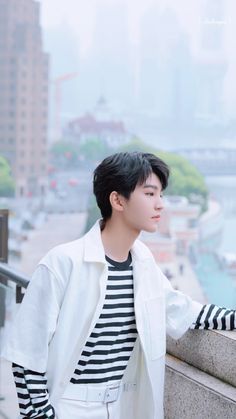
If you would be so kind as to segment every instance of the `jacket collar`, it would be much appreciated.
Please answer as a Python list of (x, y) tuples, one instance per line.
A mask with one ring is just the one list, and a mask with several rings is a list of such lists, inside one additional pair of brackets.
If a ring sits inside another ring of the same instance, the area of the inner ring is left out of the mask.
[[(85, 243), (84, 252), (84, 260), (87, 262), (97, 262), (101, 263), (106, 264), (104, 249), (101, 237), (101, 233), (100, 224), (101, 220), (97, 220), (91, 229), (85, 234), (84, 239)], [(133, 260), (138, 260), (140, 261), (148, 259), (151, 257), (149, 249), (140, 241), (137, 239), (134, 243), (131, 249), (131, 252)]]
[(104, 249), (101, 237), (100, 220), (97, 220), (96, 222), (90, 230), (85, 234), (84, 239), (85, 243), (84, 252), (84, 260), (87, 262), (95, 262), (106, 263)]

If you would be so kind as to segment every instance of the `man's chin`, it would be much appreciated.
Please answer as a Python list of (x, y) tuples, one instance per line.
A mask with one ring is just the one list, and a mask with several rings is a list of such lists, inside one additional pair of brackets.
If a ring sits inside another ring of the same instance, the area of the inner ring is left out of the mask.
[(157, 231), (158, 227), (157, 225), (153, 225), (153, 226), (148, 227), (143, 230), (146, 232), (151, 233), (155, 233)]

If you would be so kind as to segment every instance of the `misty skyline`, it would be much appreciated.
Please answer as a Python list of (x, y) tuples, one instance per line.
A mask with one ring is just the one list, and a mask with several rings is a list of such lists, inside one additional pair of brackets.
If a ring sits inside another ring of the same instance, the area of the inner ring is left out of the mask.
[(174, 4), (169, 1), (139, 1), (136, 8), (136, 2), (121, 0), (91, 0), (85, 4), (78, 1), (69, 0), (58, 5), (56, 14), (54, 1), (47, 2), (41, 0), (42, 9), (41, 20), (44, 31), (45, 48), (51, 55), (51, 75), (52, 79), (62, 74), (78, 71), (78, 77), (65, 83), (62, 87), (63, 98), (62, 109), (63, 123), (76, 116), (81, 112), (92, 109), (101, 95), (105, 96), (108, 102), (118, 113), (147, 112), (155, 118), (170, 118), (174, 116), (177, 120), (190, 123), (193, 118), (210, 119), (222, 121), (236, 117), (234, 77), (236, 69), (236, 58), (232, 41), (233, 30), (232, 17), (236, 7), (231, 0), (227, 2), (206, 0), (202, 2), (189, 2), (182, 0)]

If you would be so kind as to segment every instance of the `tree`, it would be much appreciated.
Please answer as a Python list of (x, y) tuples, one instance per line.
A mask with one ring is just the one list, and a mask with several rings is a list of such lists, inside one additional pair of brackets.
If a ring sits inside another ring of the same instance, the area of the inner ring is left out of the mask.
[(165, 192), (168, 195), (179, 195), (187, 197), (191, 202), (195, 202), (201, 205), (202, 210), (206, 210), (207, 204), (208, 190), (204, 178), (196, 167), (195, 167), (185, 158), (173, 153), (160, 151), (146, 144), (137, 138), (134, 138), (120, 150), (125, 151), (140, 151), (151, 152), (165, 161), (170, 168), (170, 175), (168, 187)]
[(140, 151), (144, 151), (148, 152), (150, 147), (146, 144), (138, 137), (135, 136), (126, 144), (118, 148), (117, 152), (121, 151), (126, 152)]
[(0, 156), (0, 196), (8, 197), (13, 196), (14, 196), (15, 188), (14, 182), (11, 174), (11, 170), (9, 165), (7, 161), (4, 157)]
[(199, 171), (196, 167), (191, 164), (187, 159), (181, 156), (171, 153), (163, 152), (159, 152), (158, 155), (161, 158), (169, 165), (171, 171), (169, 185), (167, 190), (170, 195), (182, 195), (188, 197), (192, 201), (198, 194), (202, 199), (204, 203), (208, 196), (208, 192), (203, 175)]
[(80, 155), (82, 155), (85, 160), (92, 161), (99, 161), (105, 157), (106, 156), (112, 153), (115, 150), (111, 150), (108, 146), (102, 139), (96, 138), (88, 138), (86, 141), (81, 144), (79, 149)]
[(65, 167), (70, 167), (76, 165), (78, 161), (79, 151), (79, 147), (75, 144), (71, 142), (67, 141), (58, 141), (52, 145), (51, 150), (51, 154), (53, 161), (53, 162), (57, 167), (57, 165)]

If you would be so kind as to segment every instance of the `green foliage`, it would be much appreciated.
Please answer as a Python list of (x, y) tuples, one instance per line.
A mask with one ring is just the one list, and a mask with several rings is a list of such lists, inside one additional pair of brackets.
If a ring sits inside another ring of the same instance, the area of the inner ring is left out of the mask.
[(75, 144), (71, 142), (67, 141), (59, 141), (55, 143), (54, 143), (51, 148), (51, 153), (54, 163), (57, 164), (65, 166), (70, 166), (70, 167), (76, 164), (78, 159), (79, 151), (79, 147)]
[(9, 197), (14, 195), (15, 187), (13, 179), (11, 175), (11, 172), (10, 167), (6, 159), (1, 156), (0, 157), (0, 196)]
[(122, 151), (143, 151), (152, 153), (164, 160), (170, 168), (170, 176), (168, 188), (165, 192), (168, 195), (179, 195), (187, 197), (192, 202), (200, 203), (202, 210), (205, 210), (207, 206), (208, 191), (205, 182), (204, 178), (196, 167), (195, 167), (185, 158), (176, 154), (167, 152), (159, 151), (151, 146), (143, 142), (137, 138), (133, 138), (126, 146), (122, 147)]
[(133, 137), (130, 141), (130, 142), (125, 145), (121, 147), (117, 150), (118, 152), (122, 151), (123, 152), (131, 152), (135, 151), (148, 152), (150, 151), (150, 146), (149, 146), (143, 142), (140, 138), (136, 137)]
[(78, 152), (78, 148), (74, 143), (67, 141), (58, 141), (52, 145), (51, 151), (54, 153), (59, 155), (64, 154), (67, 152), (77, 153)]
[(79, 148), (80, 155), (86, 160), (91, 161), (98, 161), (102, 160), (105, 156), (111, 154), (113, 151), (106, 145), (104, 141), (98, 138), (91, 138), (86, 140), (86, 142), (82, 143)]
[(59, 166), (65, 168), (76, 166), (78, 165), (78, 162), (91, 163), (96, 162), (102, 160), (106, 156), (110, 154), (115, 151), (108, 147), (104, 141), (98, 138), (90, 138), (81, 144), (76, 144), (75, 142), (65, 141), (59, 141), (53, 144), (51, 148), (51, 154), (53, 163), (55, 166)]
[(157, 155), (161, 158), (169, 165), (170, 169), (170, 176), (168, 188), (166, 193), (170, 195), (179, 195), (186, 196), (191, 201), (200, 203), (203, 209), (205, 209), (208, 195), (208, 191), (205, 182), (204, 178), (201, 174), (196, 167), (195, 167), (185, 158), (181, 156), (172, 153), (162, 152), (158, 152)]

